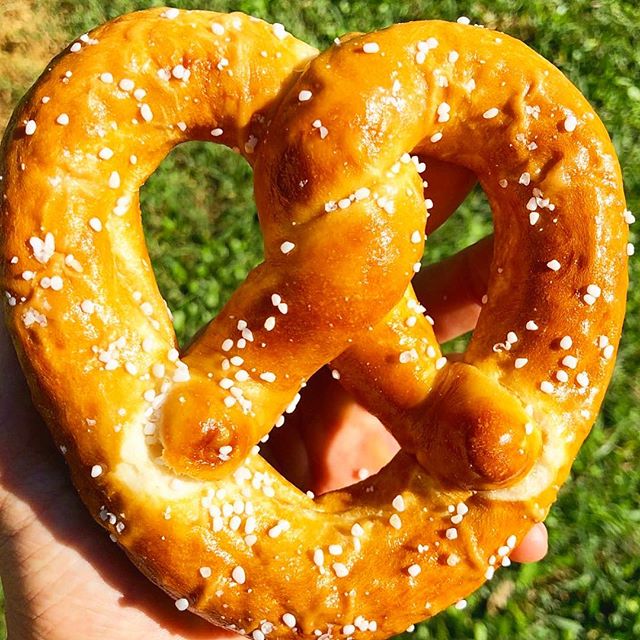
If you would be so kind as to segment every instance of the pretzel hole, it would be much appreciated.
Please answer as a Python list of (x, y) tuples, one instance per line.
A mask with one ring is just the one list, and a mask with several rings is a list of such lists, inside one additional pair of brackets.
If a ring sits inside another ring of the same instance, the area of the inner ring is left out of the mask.
[[(490, 268), (491, 250), (484, 250), (475, 244), (485, 242), (493, 231), (491, 212), (484, 193), (478, 185), (472, 191), (452, 216), (428, 238), (423, 259), (423, 267), (430, 267), (438, 270), (428, 283), (429, 295), (424, 297), (424, 305), (437, 322), (434, 328), (443, 353), (447, 357), (465, 352), (473, 333), (473, 328), (486, 293)], [(421, 299), (420, 273), (414, 279), (414, 287)], [(461, 254), (464, 250), (468, 256), (462, 261)], [(443, 279), (439, 277), (441, 272), (450, 276)], [(456, 273), (449, 267), (455, 265)]]
[(252, 190), (252, 170), (242, 156), (223, 146), (204, 142), (185, 142), (174, 148), (164, 159), (140, 191), (146, 241), (159, 288), (172, 313), (174, 328), (180, 344), (185, 345), (222, 307), (250, 270), (263, 259), (263, 247)]
[(309, 381), (295, 412), (288, 416), (283, 427), (271, 430), (268, 442), (261, 448), (261, 453), (277, 471), (293, 484), (303, 491), (311, 491), (317, 496), (336, 489), (348, 487), (375, 474), (391, 460), (400, 448), (399, 443), (377, 418), (369, 413), (333, 378), (330, 367), (323, 367)]

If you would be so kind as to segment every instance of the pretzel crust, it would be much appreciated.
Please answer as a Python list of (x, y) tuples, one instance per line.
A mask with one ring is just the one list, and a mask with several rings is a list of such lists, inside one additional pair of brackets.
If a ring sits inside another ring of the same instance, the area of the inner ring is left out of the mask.
[[(74, 483), (92, 514), (150, 580), (209, 621), (254, 637), (388, 637), (458, 601), (489, 579), (534, 522), (543, 520), (597, 414), (612, 370), (623, 318), (627, 276), (625, 206), (618, 160), (603, 126), (585, 99), (554, 67), (508, 35), (444, 22), (409, 23), (346, 39), (322, 54), (275, 27), (244, 15), (158, 9), (125, 16), (93, 31), (55, 60), (15, 112), (3, 142), (0, 275), (9, 325), (36, 403), (68, 463)], [(238, 149), (254, 167), (256, 196), (265, 238), (265, 259), (180, 360), (169, 316), (154, 281), (140, 222), (138, 189), (173, 145), (188, 139), (214, 140)], [(444, 364), (430, 324), (421, 313), (409, 282), (421, 253), (425, 214), (422, 183), (409, 154), (459, 164), (477, 175), (494, 212), (496, 239), (488, 299), (463, 362)], [(272, 427), (309, 375), (331, 360), (343, 382), (392, 432), (404, 448), (379, 474), (348, 488), (311, 499), (289, 484), (258, 455), (255, 444)], [(236, 395), (217, 383), (230, 378)]]

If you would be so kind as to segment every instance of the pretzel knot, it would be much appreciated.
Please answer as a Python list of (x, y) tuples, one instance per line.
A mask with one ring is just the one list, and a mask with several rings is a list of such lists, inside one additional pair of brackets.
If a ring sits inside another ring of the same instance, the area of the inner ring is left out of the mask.
[[(585, 99), (553, 66), (507, 35), (457, 24), (418, 21), (344, 39), (321, 54), (273, 25), (242, 15), (157, 9), (125, 16), (81, 38), (46, 71), (13, 117), (3, 145), (2, 272), (8, 319), (33, 395), (67, 461), (83, 501), (146, 575), (187, 607), (211, 621), (261, 640), (266, 637), (387, 637), (463, 598), (492, 576), (533, 522), (543, 519), (596, 415), (611, 374), (623, 318), (626, 278), (624, 200), (619, 166), (606, 131)], [(255, 189), (266, 255), (218, 315), (181, 356), (144, 247), (137, 190), (173, 145), (193, 139), (217, 141), (238, 150), (255, 169)], [(495, 248), (486, 303), (463, 361), (447, 364), (409, 284), (423, 249), (426, 212), (422, 170), (433, 159), (454, 163), (475, 173), (494, 210)], [(304, 381), (329, 361), (364, 407), (379, 416), (403, 448), (379, 474), (346, 489), (311, 498), (290, 485), (259, 456), (257, 444), (294, 404)]]

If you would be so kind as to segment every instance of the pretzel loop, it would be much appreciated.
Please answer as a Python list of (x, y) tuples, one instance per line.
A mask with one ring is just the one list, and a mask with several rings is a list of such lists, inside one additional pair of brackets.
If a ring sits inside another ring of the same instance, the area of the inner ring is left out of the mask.
[[(468, 28), (444, 23), (415, 23), (351, 39), (317, 57), (295, 87), (319, 96), (301, 107), (291, 96), (280, 107), (267, 135), (265, 157), (255, 166), (258, 197), (270, 184), (278, 187), (275, 202), (284, 206), (294, 202), (301, 208), (315, 206), (318, 197), (338, 198), (344, 181), (366, 183), (368, 176), (384, 173), (407, 152), (461, 164), (476, 174), (492, 206), (495, 228), (495, 252), (487, 301), (462, 364), (454, 364), (435, 374), (433, 364), (441, 357), (428, 330), (420, 339), (433, 350), (417, 349), (415, 369), (431, 372), (406, 381), (416, 392), (411, 403), (394, 407), (397, 386), (392, 375), (377, 378), (376, 394), (371, 392), (370, 376), (362, 375), (375, 348), (377, 361), (398, 363), (407, 343), (416, 340), (416, 330), (398, 329), (395, 344), (377, 343), (372, 336), (362, 355), (342, 357), (349, 372), (345, 380), (368, 408), (378, 414), (406, 448), (443, 481), (459, 488), (490, 489), (514, 483), (530, 471), (540, 452), (541, 441), (552, 437), (543, 405), (555, 416), (573, 399), (580, 407), (579, 423), (590, 419), (603, 387), (598, 380), (609, 368), (598, 349), (589, 349), (600, 330), (608, 342), (610, 302), (619, 298), (621, 289), (605, 290), (613, 274), (621, 274), (625, 258), (618, 239), (623, 230), (618, 168), (602, 126), (577, 90), (559, 77), (551, 65), (533, 56), (525, 46), (512, 40), (508, 65), (502, 56), (506, 38), (488, 31), (476, 34), (474, 41), (483, 53), (481, 61), (466, 43)], [(337, 116), (359, 122), (337, 140), (313, 137), (303, 127), (287, 126), (294, 119), (324, 122), (329, 129)], [(580, 359), (582, 369), (556, 377), (561, 337), (568, 335), (573, 348), (590, 353)], [(284, 186), (278, 178), (279, 167), (300, 148), (312, 159), (292, 166), (299, 170)], [(611, 227), (603, 234), (593, 212), (617, 202)], [(357, 94), (333, 90), (350, 82), (359, 87)], [(436, 378), (428, 397), (423, 392), (434, 373)], [(590, 170), (604, 176), (604, 181), (593, 181)], [(606, 292), (597, 303), (590, 291)], [(383, 101), (386, 97), (386, 110), (370, 107)], [(576, 318), (584, 318), (582, 328), (576, 333)], [(314, 178), (312, 190), (299, 187)], [(526, 413), (533, 407), (540, 408), (540, 416)], [(326, 156), (342, 160), (328, 165)], [(603, 250), (590, 251), (596, 243)]]
[[(619, 166), (605, 130), (587, 102), (556, 69), (518, 42), (495, 32), (439, 22), (408, 23), (364, 36), (350, 36), (321, 55), (274, 26), (244, 16), (159, 8), (126, 16), (90, 32), (55, 60), (15, 113), (3, 141), (0, 275), (10, 328), (35, 400), (69, 465), (74, 483), (87, 507), (145, 574), (178, 601), (214, 623), (260, 638), (385, 638), (461, 599), (491, 577), (534, 522), (544, 518), (601, 404), (620, 336), (626, 287), (624, 201)], [(188, 139), (216, 140), (239, 150), (255, 169), (255, 193), (265, 240), (265, 259), (180, 358), (167, 312), (156, 286), (144, 245), (137, 190), (172, 146)], [(492, 205), (496, 236), (487, 301), (463, 361), (447, 363), (409, 283), (422, 251), (425, 216), (421, 164), (433, 158), (466, 168), (443, 174), (443, 189), (475, 172)], [(331, 360), (344, 385), (395, 434), (403, 449), (380, 473), (356, 485), (312, 499), (288, 483), (261, 458), (254, 444), (265, 435), (310, 375)]]

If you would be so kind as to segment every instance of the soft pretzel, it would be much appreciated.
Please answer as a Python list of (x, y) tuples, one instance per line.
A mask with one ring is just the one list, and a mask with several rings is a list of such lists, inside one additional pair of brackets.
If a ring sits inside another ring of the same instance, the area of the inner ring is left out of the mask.
[[(343, 39), (321, 55), (282, 29), (243, 15), (157, 9), (124, 16), (82, 37), (54, 61), (17, 110), (5, 135), (2, 154), (1, 275), (9, 324), (36, 403), (69, 465), (75, 485), (90, 511), (144, 573), (185, 607), (218, 624), (255, 638), (386, 637), (461, 600), (492, 576), (533, 523), (544, 519), (600, 406), (612, 369), (621, 329), (627, 280), (625, 206), (618, 161), (606, 131), (586, 100), (552, 65), (507, 35), (459, 24), (420, 21)], [(255, 191), (265, 243), (265, 258), (185, 353), (179, 355), (167, 309), (157, 290), (143, 240), (137, 190), (173, 145), (191, 139), (213, 140), (237, 149), (255, 168)], [(487, 299), (463, 361), (447, 363), (410, 285), (424, 242), (423, 157), (457, 164), (476, 174), (494, 210), (495, 248)], [(313, 498), (292, 487), (259, 456), (256, 443), (291, 409), (305, 380), (329, 361), (346, 387), (393, 432), (403, 449), (379, 474), (353, 486)]]

